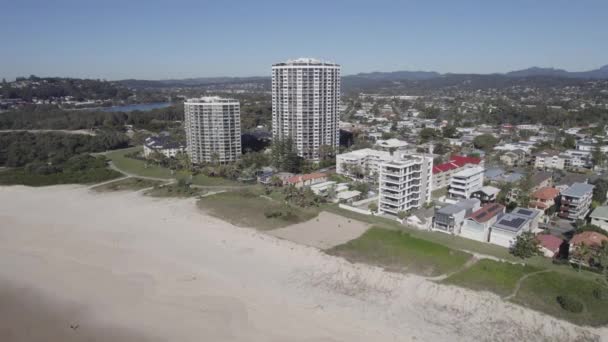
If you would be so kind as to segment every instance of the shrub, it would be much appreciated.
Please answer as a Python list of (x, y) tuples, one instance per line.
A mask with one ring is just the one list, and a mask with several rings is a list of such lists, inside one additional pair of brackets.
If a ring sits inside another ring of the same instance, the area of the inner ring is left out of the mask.
[(278, 218), (282, 216), (283, 215), (283, 211), (280, 209), (268, 209), (266, 210), (265, 210), (264, 214), (266, 218)]
[(599, 300), (608, 300), (608, 289), (602, 287), (598, 287), (593, 290), (593, 297)]
[(565, 310), (574, 313), (579, 313), (583, 311), (583, 304), (577, 299), (569, 295), (561, 295), (556, 298), (560, 306)]

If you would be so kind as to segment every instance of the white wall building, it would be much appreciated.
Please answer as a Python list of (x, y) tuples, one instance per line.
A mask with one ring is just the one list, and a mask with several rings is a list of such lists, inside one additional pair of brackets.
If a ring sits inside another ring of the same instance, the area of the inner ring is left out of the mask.
[(395, 215), (399, 212), (418, 208), (431, 201), (432, 169), (433, 163), (433, 159), (431, 155), (409, 155), (401, 154), (395, 159), (380, 164), (379, 191), (379, 212)]
[(455, 198), (466, 199), (470, 198), (473, 193), (480, 190), (483, 186), (484, 174), (484, 168), (479, 166), (468, 168), (452, 175), (448, 192), (451, 198)]
[(340, 154), (336, 156), (336, 173), (353, 178), (357, 178), (356, 172), (360, 172), (366, 177), (370, 177), (375, 174), (378, 175), (381, 163), (389, 161), (393, 159), (390, 152), (375, 150), (367, 148), (366, 149), (356, 150), (351, 152)]
[(184, 104), (185, 118), (185, 128), (187, 144), (187, 151), (193, 163), (217, 162), (224, 163), (233, 162), (239, 159), (241, 155), (240, 105), (237, 100), (217, 97), (203, 97), (186, 100)]
[(186, 151), (186, 146), (181, 142), (175, 142), (170, 140), (169, 137), (164, 137), (160, 136), (158, 137), (149, 137), (145, 139), (143, 146), (143, 153), (145, 158), (150, 158), (155, 152), (163, 155), (168, 158), (172, 158), (176, 157), (178, 153), (182, 153)]
[(291, 138), (295, 145), (299, 156), (311, 160), (320, 160), (319, 150), (321, 146), (325, 145), (337, 150), (339, 143), (340, 68), (338, 64), (330, 63), (308, 58), (300, 58), (282, 63), (274, 64), (272, 68), (272, 126), (274, 139), (282, 139)]

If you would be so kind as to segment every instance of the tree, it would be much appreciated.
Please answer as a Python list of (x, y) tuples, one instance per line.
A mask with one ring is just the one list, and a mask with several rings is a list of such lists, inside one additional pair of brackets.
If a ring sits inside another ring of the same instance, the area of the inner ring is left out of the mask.
[(408, 212), (406, 211), (400, 211), (397, 213), (397, 217), (401, 220), (403, 220), (408, 217)]
[(576, 148), (576, 142), (575, 137), (569, 134), (566, 134), (562, 143), (562, 146), (567, 149), (572, 149)]
[(303, 163), (303, 159), (298, 156), (294, 145), (292, 139), (288, 138), (286, 139), (276, 139), (273, 143), (271, 150), (271, 161), (273, 165), (278, 169), (284, 171), (297, 173), (301, 171)]
[(602, 178), (598, 178), (598, 179), (591, 183), (595, 186), (593, 192), (593, 200), (598, 202), (602, 205), (606, 200), (607, 195), (608, 191), (608, 182), (607, 180)]
[(603, 271), (604, 279), (608, 284), (608, 242), (604, 241), (601, 248), (599, 249), (598, 254), (598, 261)]
[(373, 212), (377, 212), (378, 210), (378, 206), (377, 202), (373, 202), (368, 205), (368, 209)]
[(525, 258), (529, 258), (536, 255), (541, 255), (542, 253), (539, 247), (539, 242), (535, 235), (531, 232), (524, 232), (517, 237), (515, 243), (511, 248), (511, 253), (514, 255), (523, 259)]
[(592, 157), (594, 161), (595, 165), (600, 166), (600, 167), (604, 165), (606, 160), (606, 158), (604, 154), (601, 150), (601, 144), (598, 142), (594, 147), (592, 151)]
[(437, 135), (437, 131), (435, 129), (431, 128), (424, 128), (419, 132), (419, 136), (422, 143), (435, 139)]
[(442, 130), (442, 134), (444, 138), (454, 138), (457, 136), (458, 132), (456, 129), (456, 127), (449, 125), (450, 126), (445, 126)]
[(476, 148), (481, 149), (485, 151), (489, 151), (495, 147), (498, 142), (497, 138), (490, 134), (483, 134), (474, 138), (473, 143)]

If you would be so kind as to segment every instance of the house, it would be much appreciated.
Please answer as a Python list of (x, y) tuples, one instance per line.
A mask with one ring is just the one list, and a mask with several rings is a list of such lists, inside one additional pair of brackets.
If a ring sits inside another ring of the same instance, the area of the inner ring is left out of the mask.
[(538, 234), (536, 237), (539, 242), (540, 249), (545, 257), (552, 258), (559, 254), (560, 248), (564, 241), (558, 237), (548, 234)]
[(437, 210), (436, 209), (432, 230), (458, 235), (466, 217), (480, 208), (480, 201), (476, 199), (463, 199), (456, 203), (448, 205)]
[(521, 149), (514, 149), (516, 150), (506, 152), (500, 156), (500, 161), (506, 165), (511, 167), (524, 165), (526, 162), (526, 151), (525, 151)]
[(313, 192), (316, 195), (324, 197), (328, 196), (329, 192), (333, 189), (335, 191), (337, 184), (337, 182), (333, 181), (327, 181), (323, 182), (311, 185), (310, 188)]
[(178, 142), (174, 141), (168, 136), (155, 136), (146, 138), (143, 145), (143, 153), (145, 158), (151, 158), (155, 152), (159, 153), (167, 158), (172, 158), (176, 157), (178, 153), (186, 153), (186, 144), (182, 142)]
[(308, 174), (298, 175), (288, 178), (284, 181), (284, 185), (292, 185), (298, 188), (309, 186), (327, 181), (327, 175), (324, 173), (312, 173)]
[(563, 170), (565, 167), (565, 158), (560, 153), (556, 152), (542, 152), (533, 156), (533, 164), (535, 168), (540, 169), (556, 169)]
[(404, 224), (405, 224), (424, 230), (431, 230), (433, 222), (433, 219), (435, 211), (432, 207), (428, 208), (422, 207), (415, 210), (405, 219)]
[(460, 236), (479, 241), (488, 242), (489, 238), (490, 228), (497, 220), (501, 216), (505, 213), (505, 206), (496, 203), (486, 204), (486, 205), (472, 213), (465, 220), (460, 232)]
[(541, 171), (539, 171), (534, 173), (531, 177), (532, 189), (530, 190), (535, 191), (541, 188), (554, 186), (553, 185), (553, 176), (551, 172)]
[(591, 220), (591, 224), (599, 227), (608, 232), (608, 206), (597, 206), (593, 211), (589, 216), (590, 216)]
[(491, 203), (495, 202), (499, 193), (500, 193), (500, 189), (492, 186), (484, 186), (479, 190), (477, 191), (472, 193), (472, 198), (476, 198), (480, 200), (482, 204)]
[(601, 245), (608, 242), (608, 236), (592, 231), (587, 231), (574, 235), (570, 241), (569, 252), (570, 261), (578, 264), (589, 265), (589, 256), (585, 256), (581, 255), (582, 250), (581, 249), (583, 245), (592, 251), (597, 250), (603, 246)]
[(574, 183), (574, 184), (562, 192), (560, 201), (559, 216), (562, 218), (571, 220), (584, 219), (589, 212), (592, 200), (594, 186), (586, 183)]
[(556, 200), (559, 196), (560, 192), (558, 189), (551, 187), (543, 187), (533, 192), (530, 197), (529, 208), (541, 210), (544, 214), (548, 213), (549, 209), (555, 206)]
[(483, 167), (477, 166), (475, 167), (467, 168), (452, 175), (448, 192), (450, 198), (463, 199), (469, 199), (473, 193), (480, 190), (483, 186), (483, 177), (484, 171)]
[(462, 156), (452, 156), (450, 160), (446, 163), (435, 165), (433, 168), (433, 190), (444, 188), (449, 186), (451, 179), (452, 175), (468, 167), (479, 165), (483, 166), (483, 160), (479, 158)]
[(515, 208), (515, 210), (500, 217), (494, 225), (492, 225), (490, 232), (489, 242), (494, 244), (508, 248), (512, 247), (518, 236), (525, 232), (530, 232), (538, 227), (538, 221), (540, 217), (540, 212), (534, 209)]

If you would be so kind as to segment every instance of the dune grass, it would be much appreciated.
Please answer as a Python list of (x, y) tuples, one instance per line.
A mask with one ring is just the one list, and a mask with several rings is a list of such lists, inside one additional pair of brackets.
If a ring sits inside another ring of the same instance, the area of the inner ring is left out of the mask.
[(100, 185), (93, 188), (92, 189), (99, 192), (124, 191), (134, 191), (152, 187), (162, 184), (158, 181), (138, 178), (133, 178), (131, 177)]
[(262, 230), (266, 230), (279, 228), (309, 220), (317, 216), (319, 211), (317, 208), (298, 208), (281, 201), (277, 201), (263, 197), (256, 191), (252, 190), (231, 191), (204, 197), (199, 200), (198, 206), (211, 215), (219, 218), (238, 226), (256, 228)]
[(483, 290), (491, 292), (504, 297), (510, 295), (514, 290), (519, 279), (525, 275), (540, 270), (540, 269), (531, 266), (515, 264), (487, 259), (482, 259), (470, 267), (462, 271), (452, 275), (443, 281), (446, 283), (457, 285), (475, 290)]
[(404, 232), (384, 229), (380, 227), (372, 227), (368, 231), (358, 238), (326, 251), (330, 254), (343, 257), (350, 261), (367, 263), (383, 267), (391, 271), (408, 272), (430, 276), (435, 276), (456, 271), (464, 265), (471, 255), (465, 252), (457, 251), (436, 243), (414, 237)]

